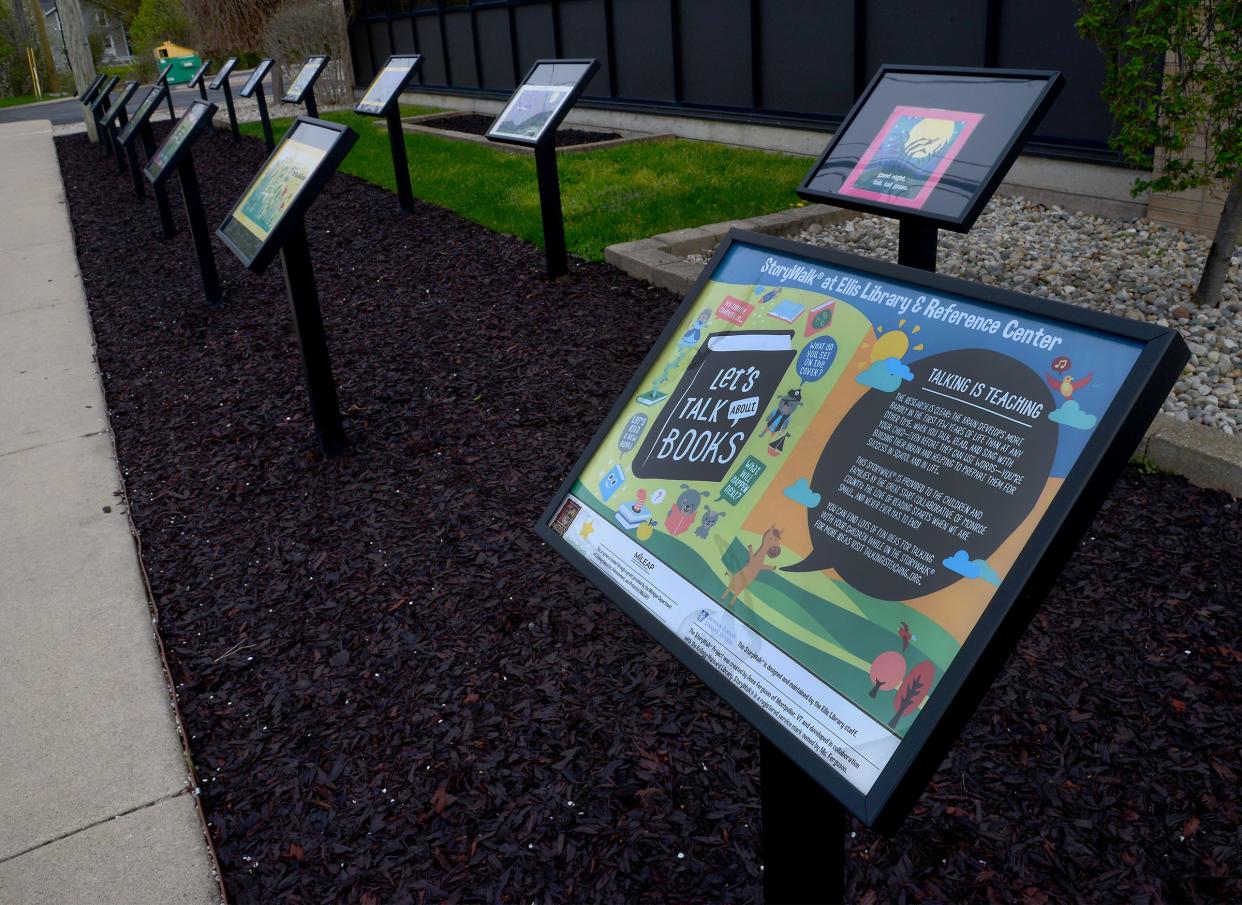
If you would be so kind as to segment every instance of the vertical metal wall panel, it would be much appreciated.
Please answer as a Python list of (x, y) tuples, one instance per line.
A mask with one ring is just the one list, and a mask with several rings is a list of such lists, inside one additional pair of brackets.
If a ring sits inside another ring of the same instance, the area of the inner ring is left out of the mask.
[(759, 59), (761, 63), (762, 109), (773, 112), (832, 117), (841, 117), (854, 102), (853, 86), (855, 6), (853, 0), (762, 0), (760, 7)]
[(373, 50), (373, 57), (375, 69), (382, 68), (392, 51), (386, 22), (374, 23), (370, 26), (370, 37)]
[(831, 127), (850, 109), (856, 94), (883, 63), (1061, 70), (1066, 86), (1032, 139), (1036, 144), (1078, 159), (1117, 159), (1106, 147), (1114, 124), (1100, 95), (1105, 61), (1096, 47), (1076, 34), (1077, 0), (944, 0), (936, 5), (906, 0), (370, 0), (360, 3), (349, 35), (358, 84), (366, 85), (390, 53), (421, 52), (425, 58), (418, 82), (430, 90), (445, 88), (496, 95), (509, 92), (537, 59), (557, 57), (596, 58), (602, 66), (584, 94), (595, 102), (660, 110), (673, 105), (685, 114)]
[(553, 26), (552, 7), (550, 3), (536, 3), (514, 7), (514, 24), (517, 42), (519, 72), (523, 77), (536, 60), (543, 58), (555, 58), (556, 54)]
[(392, 21), (392, 53), (397, 54), (412, 54), (417, 52), (414, 34), (414, 24), (411, 18), (400, 18)]
[(584, 95), (594, 97), (608, 97), (610, 75), (608, 67), (608, 50), (604, 0), (560, 0), (559, 9), (561, 40), (561, 56), (565, 58), (593, 58), (599, 60), (600, 68), (584, 90)]
[(359, 85), (366, 85), (374, 77), (374, 73), (370, 58), (370, 51), (368, 35), (368, 26), (364, 24), (354, 24), (349, 31), (353, 66), (356, 80)]
[(476, 14), (476, 23), (482, 84), (483, 89), (510, 91), (516, 86), (513, 75), (514, 65), (510, 40), (507, 8), (480, 9)]
[(424, 85), (432, 87), (443, 87), (448, 85), (445, 57), (439, 27), (439, 19), (437, 15), (422, 15), (414, 19), (419, 48), (424, 57), (422, 68)]
[(443, 14), (445, 39), (447, 43), (450, 84), (457, 88), (478, 88), (479, 84), (475, 62), (472, 15), (468, 10), (460, 12), (447, 12)]
[(682, 100), (686, 103), (745, 109), (752, 108), (752, 72), (753, 58), (750, 36), (750, 0), (680, 0), (679, 5), (682, 70)]
[(987, 19), (987, 0), (945, 0), (932, 4), (917, 0), (869, 0), (866, 4), (865, 76), (868, 81), (882, 64), (961, 66), (980, 67), (985, 65)]
[(670, 0), (613, 0), (614, 31), (617, 92), (621, 99), (668, 102), (675, 100)]
[[(999, 23), (998, 67), (1056, 69), (1065, 75), (1065, 86), (1038, 128), (1038, 136), (1074, 144), (1097, 145), (1113, 132), (1114, 122), (1100, 91), (1105, 77), (1106, 60), (1098, 47), (1078, 35), (1074, 24), (1080, 12), (1076, 0), (1042, 0), (1037, 4), (1016, 0), (1000, 3)], [(1039, 41), (1032, 41), (1031, 35), (1040, 35)]]

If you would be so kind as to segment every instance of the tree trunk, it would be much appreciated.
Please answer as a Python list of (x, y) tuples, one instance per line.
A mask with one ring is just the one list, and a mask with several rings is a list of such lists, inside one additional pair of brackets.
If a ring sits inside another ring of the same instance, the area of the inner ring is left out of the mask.
[(1237, 247), (1242, 226), (1242, 169), (1238, 169), (1233, 178), (1215, 234), (1214, 239), (1206, 259), (1202, 275), (1194, 293), (1194, 303), (1201, 307), (1220, 305), (1222, 288), (1227, 277), (1232, 256)]
[(870, 693), (870, 697), (876, 698), (881, 687), (884, 683), (884, 679), (877, 679)]
[[(32, 0), (33, 9), (40, 48), (45, 70), (44, 87), (46, 92), (59, 93), (60, 89), (60, 82), (55, 59), (47, 31), (46, 23), (40, 4)], [(21, 0), (13, 4), (15, 9), (21, 7)]]
[[(68, 55), (76, 86), (76, 93), (81, 94), (95, 79), (96, 73), (87, 33), (83, 23), (79, 0), (59, 0), (58, 7), (62, 30)], [(83, 105), (82, 113), (90, 141), (94, 142), (98, 141), (93, 118), (87, 108)]]

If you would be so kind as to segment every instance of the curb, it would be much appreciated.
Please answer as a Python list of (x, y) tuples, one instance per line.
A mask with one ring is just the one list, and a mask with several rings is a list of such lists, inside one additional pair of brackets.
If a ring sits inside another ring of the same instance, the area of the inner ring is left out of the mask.
[[(689, 291), (705, 266), (688, 261), (685, 256), (693, 254), (711, 255), (722, 237), (733, 227), (771, 235), (787, 236), (797, 234), (809, 226), (834, 224), (859, 216), (854, 212), (823, 205), (809, 205), (759, 217), (728, 221), (656, 235), (651, 238), (609, 246), (605, 250), (605, 261), (634, 277), (683, 296)], [(1226, 492), (1235, 498), (1242, 498), (1242, 439), (1200, 423), (1180, 420), (1173, 415), (1160, 413), (1149, 429), (1133, 455), (1160, 470), (1184, 477), (1197, 486)]]
[(1197, 422), (1179, 420), (1175, 416), (1163, 413), (1154, 421), (1134, 455), (1145, 460), (1159, 469), (1182, 476), (1197, 486), (1224, 491), (1236, 498), (1242, 498), (1242, 439)]
[(605, 250), (605, 261), (634, 277), (685, 296), (705, 266), (684, 260), (688, 254), (702, 254), (710, 256), (723, 236), (734, 227), (770, 235), (783, 236), (795, 235), (810, 226), (834, 224), (860, 216), (854, 212), (825, 205), (815, 204), (756, 217), (728, 221), (661, 234), (646, 239), (609, 246)]

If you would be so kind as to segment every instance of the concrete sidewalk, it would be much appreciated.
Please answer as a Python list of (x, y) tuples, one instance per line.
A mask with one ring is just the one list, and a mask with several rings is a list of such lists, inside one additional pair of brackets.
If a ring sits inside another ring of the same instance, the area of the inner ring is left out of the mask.
[(0, 307), (0, 903), (11, 905), (217, 903), (221, 897), (198, 809), (152, 624), (152, 615), (125, 507), (50, 123), (37, 120), (0, 126)]

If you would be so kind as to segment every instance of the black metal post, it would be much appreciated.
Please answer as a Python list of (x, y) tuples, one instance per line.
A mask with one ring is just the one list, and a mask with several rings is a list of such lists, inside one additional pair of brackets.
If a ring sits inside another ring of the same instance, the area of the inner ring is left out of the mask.
[(178, 172), (189, 229), (193, 240), (202, 278), (206, 299), (209, 305), (216, 306), (221, 303), (223, 295), (210, 239), (210, 234), (202, 202), (201, 193), (191, 152), (187, 147), (178, 166)]
[(145, 181), (142, 175), (135, 142), (132, 138), (130, 142), (125, 148), (134, 187), (135, 196), (141, 199), (145, 198)]
[(128, 122), (128, 115), (123, 106), (118, 113), (115, 130), (111, 135), (111, 139), (117, 162), (118, 175), (124, 175), (126, 166), (125, 161), (125, 151), (119, 140), (119, 135)]
[(414, 209), (414, 200), (409, 171), (403, 128), (398, 104), (393, 102), (387, 114), (387, 126), (390, 142), (396, 185), (401, 208), (408, 211)]
[[(226, 76), (222, 86), (234, 142), (240, 142), (240, 133), (238, 123), (236, 117), (233, 99), (229, 80)], [(258, 89), (261, 97), (262, 87), (261, 84)]]
[(307, 113), (310, 117), (318, 118), (318, 109), (313, 86), (308, 89), (304, 98), (304, 102), (306, 107)]
[(900, 219), (899, 224), (899, 236), (898, 263), (935, 273), (937, 255), (938, 227), (933, 223), (919, 219)]
[(292, 309), (301, 353), (305, 379), (318, 446), (325, 458), (334, 458), (342, 454), (346, 446), (335, 383), (332, 373), (309, 247), (302, 218), (298, 217), (289, 232), (280, 253), (288, 295)]
[[(166, 191), (163, 186), (153, 186), (153, 192), (160, 218), (163, 238), (171, 238), (176, 232)], [(139, 133), (143, 145), (145, 157), (148, 162), (153, 158), (156, 148), (149, 120), (143, 123)]]
[(255, 97), (257, 101), (259, 114), (263, 129), (265, 144), (269, 151), (274, 149), (275, 145), (273, 133), (266, 103), (264, 89), (261, 81), (255, 93)]
[(548, 274), (551, 279), (568, 274), (568, 263), (555, 146), (555, 134), (548, 136), (534, 148)]
[(113, 150), (111, 140), (111, 134), (109, 129), (105, 127), (102, 117), (96, 112), (91, 113), (96, 125), (96, 133), (99, 140), (99, 146), (106, 156), (111, 155)]
[(824, 905), (844, 902), (845, 888), (845, 832), (849, 819), (841, 805), (773, 744), (760, 736), (760, 769), (763, 831), (762, 836), (764, 900), (767, 905)]
[(172, 91), (172, 87), (165, 79), (166, 99), (168, 108), (171, 119), (176, 120), (176, 115), (171, 95)]

